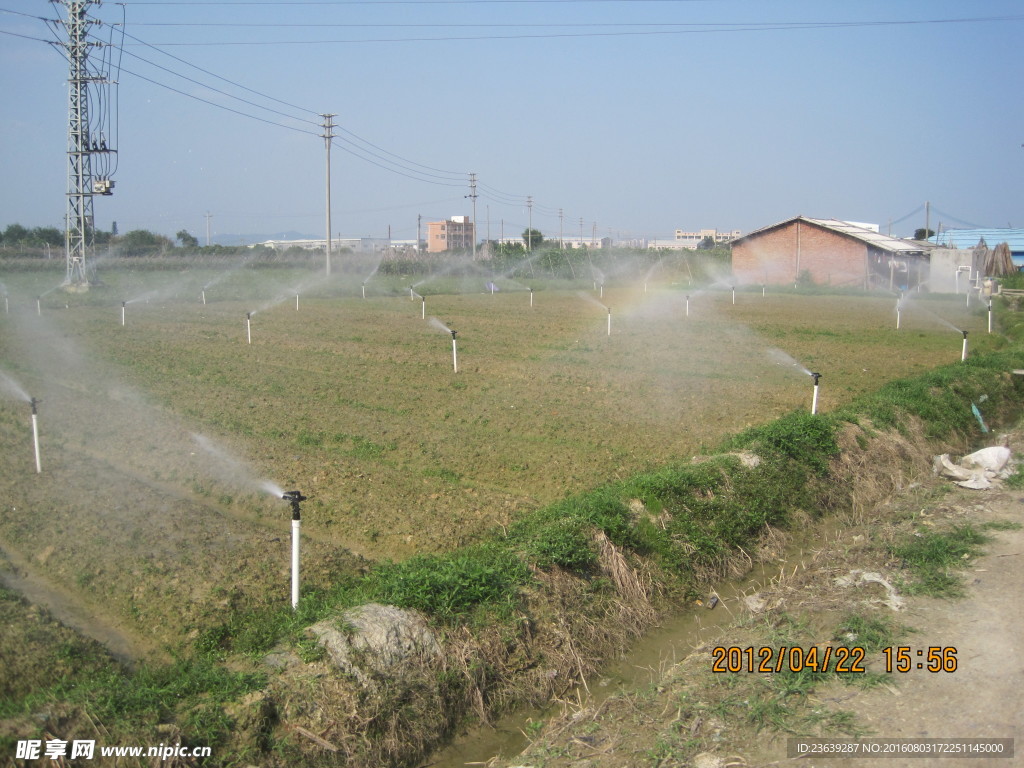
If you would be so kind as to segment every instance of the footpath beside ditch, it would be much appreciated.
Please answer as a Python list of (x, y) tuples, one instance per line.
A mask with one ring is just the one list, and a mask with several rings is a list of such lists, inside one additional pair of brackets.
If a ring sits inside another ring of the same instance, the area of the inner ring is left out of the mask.
[[(562, 711), (534, 729), (532, 746), (514, 758), (488, 761), (489, 768), (614, 768), (629, 766), (723, 768), (788, 765), (842, 768), (870, 765), (954, 768), (1024, 764), (1024, 601), (1024, 491), (1003, 486), (985, 491), (965, 490), (932, 475), (925, 469), (902, 490), (859, 516), (847, 516), (817, 544), (790, 558), (780, 578), (767, 588), (718, 607), (732, 612), (737, 620), (680, 662), (652, 672), (652, 683), (641, 690), (624, 692), (591, 707), (586, 700), (563, 704)], [(1005, 759), (945, 758), (938, 762), (917, 758), (793, 758), (787, 754), (787, 738), (793, 735), (842, 739), (976, 738), (1014, 739), (1018, 756)], [(834, 675), (781, 676), (745, 672), (714, 674), (715, 647), (779, 647), (786, 643), (804, 648), (867, 645), (866, 674), (841, 680)], [(909, 594), (914, 578), (892, 549), (903, 541), (927, 538), (931, 532), (961, 532), (970, 528), (989, 540), (961, 558), (963, 567), (950, 570), (963, 596), (943, 598)], [(917, 670), (917, 649), (956, 648), (956, 672)], [(913, 667), (907, 673), (886, 672), (882, 645), (910, 647)], [(1009, 437), (1016, 456), (1024, 447), (1024, 437), (1018, 432)], [(868, 578), (848, 578), (854, 573), (880, 575), (885, 584)]]

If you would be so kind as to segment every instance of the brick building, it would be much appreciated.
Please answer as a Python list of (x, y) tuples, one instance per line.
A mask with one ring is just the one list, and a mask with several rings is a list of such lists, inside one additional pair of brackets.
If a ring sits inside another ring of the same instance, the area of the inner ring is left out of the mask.
[(468, 216), (453, 216), (446, 220), (427, 223), (427, 251), (431, 253), (460, 250), (471, 250), (473, 246), (475, 231), (474, 225)]
[(803, 276), (818, 284), (858, 287), (890, 287), (896, 289), (915, 288), (928, 280), (928, 246), (918, 242), (899, 239), (880, 234), (876, 227), (830, 219), (815, 219), (798, 216), (791, 219), (756, 230), (732, 241), (732, 263), (734, 276), (738, 284), (793, 284)]

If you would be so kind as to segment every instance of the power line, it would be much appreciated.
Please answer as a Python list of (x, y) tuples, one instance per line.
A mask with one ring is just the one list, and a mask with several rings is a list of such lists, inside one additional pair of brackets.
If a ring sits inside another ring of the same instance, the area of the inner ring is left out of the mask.
[(1024, 15), (940, 19), (839, 22), (791, 22), (688, 24), (686, 29), (662, 29), (595, 32), (530, 33), (501, 35), (458, 35), (410, 37), (390, 37), (307, 40), (226, 41), (186, 42), (163, 42), (163, 46), (198, 46), (312, 45), (420, 42), (437, 42), (502, 40), (653, 36), (806, 30), (951, 24), (1024, 21)]

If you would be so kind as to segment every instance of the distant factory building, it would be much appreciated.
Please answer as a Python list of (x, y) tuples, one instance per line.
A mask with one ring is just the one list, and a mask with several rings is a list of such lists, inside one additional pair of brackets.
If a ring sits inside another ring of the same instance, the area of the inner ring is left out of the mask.
[(741, 236), (741, 230), (735, 230), (728, 232), (721, 232), (712, 228), (689, 232), (679, 229), (675, 230), (675, 238), (670, 240), (662, 239), (651, 239), (646, 241), (645, 247), (651, 249), (684, 250), (696, 250), (705, 240), (710, 239), (714, 245), (724, 245)]
[(907, 290), (927, 283), (930, 245), (880, 234), (876, 225), (797, 216), (791, 219), (753, 231), (732, 241), (732, 261), (734, 277), (739, 284), (792, 284), (808, 280), (816, 284), (867, 288), (878, 287)]
[(427, 251), (432, 254), (447, 251), (472, 250), (475, 237), (475, 226), (468, 216), (453, 216), (446, 220), (427, 223)]

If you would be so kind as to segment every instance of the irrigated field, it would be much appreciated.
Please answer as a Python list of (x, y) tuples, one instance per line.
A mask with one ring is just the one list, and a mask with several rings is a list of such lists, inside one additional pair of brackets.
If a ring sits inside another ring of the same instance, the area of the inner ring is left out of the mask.
[[(530, 292), (510, 283), (498, 292), (431, 293), (441, 282), (419, 284), (413, 301), (406, 283), (375, 281), (363, 299), (359, 284), (329, 283), (299, 298), (279, 287), (296, 283), (296, 274), (279, 270), (227, 278), (198, 298), (213, 274), (108, 273), (108, 284), (83, 296), (48, 293), (37, 314), (38, 276), (9, 277), (10, 313), (0, 316), (0, 368), (27, 393), (43, 400), (39, 407), (43, 474), (34, 473), (29, 405), (7, 390), (0, 404), (3, 507), (0, 543), (24, 568), (49, 579), (144, 651), (146, 638), (177, 645), (226, 609), (287, 597), (289, 506), (260, 489), (264, 483), (305, 492), (303, 566), (307, 583), (320, 583), (359, 566), (359, 556), (376, 560), (450, 549), (541, 504), (712, 447), (727, 434), (811, 404), (812, 382), (799, 366), (822, 373), (820, 408), (826, 411), (884, 382), (960, 359), (962, 336), (942, 321), (971, 331), (971, 348), (984, 349), (999, 343), (961, 300), (918, 300), (904, 308), (901, 331), (895, 329), (894, 299), (752, 292), (704, 291), (665, 284), (607, 284), (601, 296), (587, 285)], [(453, 371), (452, 337), (441, 326), (457, 330), (458, 372)], [(252, 343), (247, 343), (246, 312), (251, 314)]]

